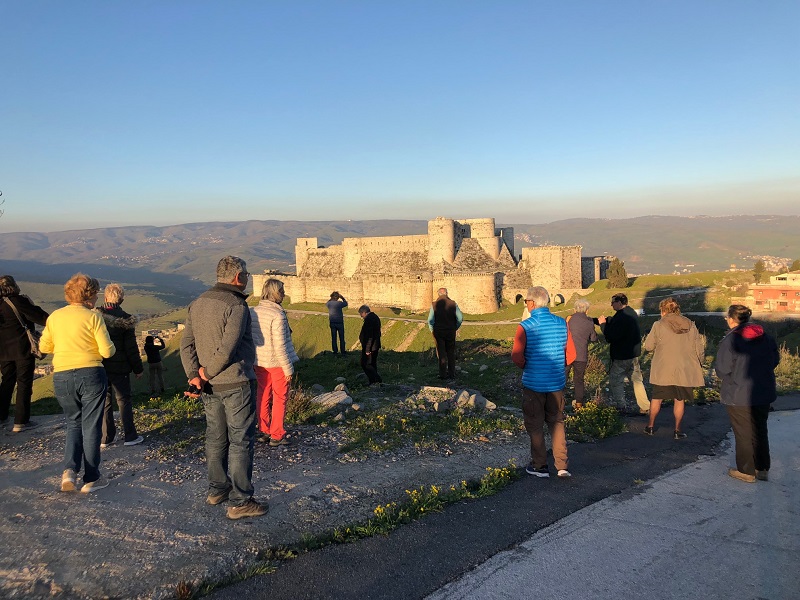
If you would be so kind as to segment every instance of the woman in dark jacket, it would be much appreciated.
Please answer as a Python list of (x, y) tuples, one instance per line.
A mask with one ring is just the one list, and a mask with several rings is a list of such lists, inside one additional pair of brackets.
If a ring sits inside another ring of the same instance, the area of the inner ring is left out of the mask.
[(0, 385), (0, 423), (4, 423), (8, 419), (12, 395), (16, 385), (16, 405), (13, 432), (19, 432), (36, 427), (36, 423), (30, 420), (30, 411), (35, 360), (31, 352), (30, 342), (26, 332), (9, 303), (13, 305), (29, 329), (34, 328), (34, 323), (44, 326), (49, 314), (37, 306), (26, 296), (20, 294), (20, 289), (12, 276), (7, 275), (0, 278), (0, 371), (2, 378)]
[(722, 383), (721, 392), (721, 402), (726, 406), (735, 437), (736, 469), (729, 469), (729, 475), (739, 480), (752, 483), (757, 479), (767, 481), (770, 462), (767, 422), (770, 404), (776, 399), (776, 381), (774, 371), (780, 361), (780, 357), (776, 341), (764, 331), (761, 326), (749, 323), (752, 311), (744, 305), (731, 305), (728, 311), (727, 322), (730, 330), (719, 344), (715, 365), (715, 370)]

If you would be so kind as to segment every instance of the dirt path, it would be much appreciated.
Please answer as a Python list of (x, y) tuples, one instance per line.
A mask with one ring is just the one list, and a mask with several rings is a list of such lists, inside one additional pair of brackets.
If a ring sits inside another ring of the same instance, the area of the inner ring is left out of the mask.
[(271, 509), (266, 517), (233, 522), (226, 519), (224, 506), (213, 507), (205, 505), (206, 484), (204, 456), (186, 454), (170, 460), (159, 459), (162, 442), (152, 435), (139, 447), (114, 446), (103, 451), (102, 473), (111, 478), (111, 486), (94, 494), (62, 493), (59, 488), (65, 433), (62, 416), (41, 417), (41, 427), (26, 433), (12, 434), (7, 426), (0, 431), (0, 543), (4, 547), (0, 561), (0, 598), (170, 598), (179, 580), (194, 582), (225, 577), (236, 567), (252, 562), (260, 549), (298, 542), (303, 536), (318, 534), (337, 526), (368, 518), (376, 505), (405, 497), (404, 490), (430, 484), (445, 485), (480, 477), (488, 466), (501, 467), (511, 458), (524, 465), (527, 450), (524, 433), (489, 435), (488, 441), (466, 440), (421, 453), (409, 448), (360, 461), (339, 454), (340, 430), (298, 427), (299, 445), (287, 450), (257, 445), (253, 479), (257, 498), (268, 501)]

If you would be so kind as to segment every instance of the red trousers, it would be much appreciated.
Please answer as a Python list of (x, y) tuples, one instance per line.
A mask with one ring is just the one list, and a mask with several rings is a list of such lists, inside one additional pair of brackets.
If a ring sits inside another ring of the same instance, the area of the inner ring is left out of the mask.
[(256, 366), (255, 370), (258, 386), (256, 402), (256, 415), (258, 430), (276, 440), (284, 437), (286, 433), (284, 426), (284, 419), (289, 388), (289, 381), (286, 377), (281, 367), (267, 368)]

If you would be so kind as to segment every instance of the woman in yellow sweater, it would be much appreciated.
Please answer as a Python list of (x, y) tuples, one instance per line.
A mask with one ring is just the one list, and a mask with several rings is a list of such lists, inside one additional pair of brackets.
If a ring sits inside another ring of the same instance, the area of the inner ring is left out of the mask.
[(97, 300), (99, 288), (98, 281), (78, 272), (65, 284), (64, 291), (68, 306), (54, 311), (48, 318), (40, 343), (40, 350), (53, 354), (54, 375), (53, 380), (56, 397), (64, 412), (66, 419), (65, 469), (62, 476), (61, 491), (76, 491), (77, 476), (83, 462), (84, 470), (82, 492), (88, 493), (107, 487), (109, 483), (99, 472), (103, 409), (107, 386), (107, 380), (101, 359), (110, 357), (116, 352), (101, 315), (92, 310)]

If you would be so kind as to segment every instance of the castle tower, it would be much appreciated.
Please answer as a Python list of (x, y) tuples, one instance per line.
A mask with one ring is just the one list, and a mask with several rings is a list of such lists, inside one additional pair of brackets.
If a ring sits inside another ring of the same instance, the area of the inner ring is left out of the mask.
[(432, 265), (436, 264), (443, 260), (452, 265), (455, 258), (456, 240), (456, 234), (455, 229), (456, 225), (454, 220), (441, 217), (437, 218), (428, 222), (428, 262)]
[(297, 238), (295, 249), (296, 259), (296, 274), (301, 275), (303, 267), (307, 258), (309, 250), (318, 248), (318, 238)]

